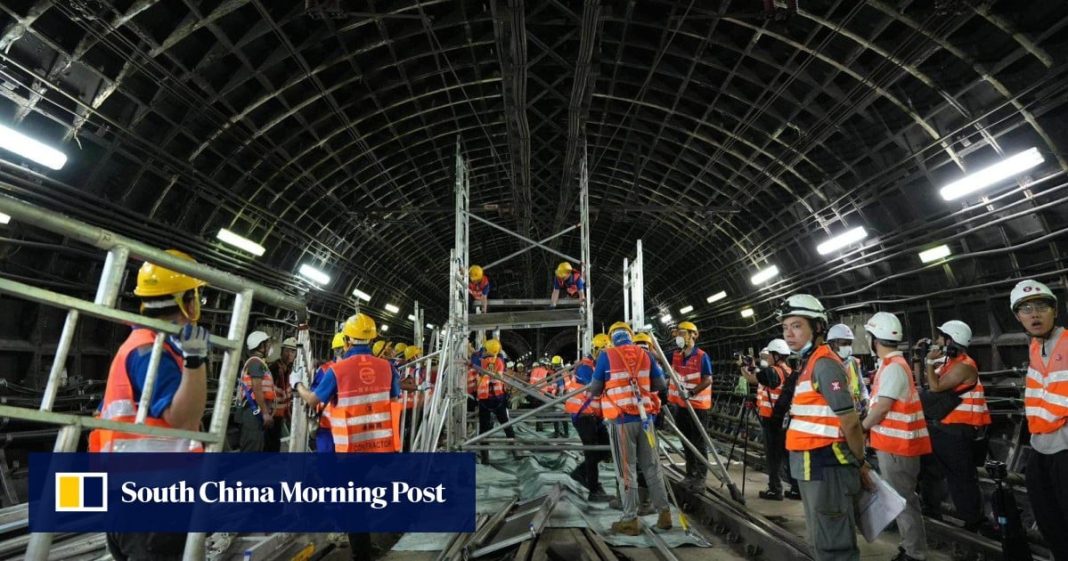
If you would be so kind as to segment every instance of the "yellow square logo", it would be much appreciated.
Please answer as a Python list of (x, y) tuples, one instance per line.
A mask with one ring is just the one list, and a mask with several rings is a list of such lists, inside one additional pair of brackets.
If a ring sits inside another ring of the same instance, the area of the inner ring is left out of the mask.
[(66, 472), (57, 472), (55, 482), (55, 512), (107, 512), (107, 473), (99, 472), (76, 473)]

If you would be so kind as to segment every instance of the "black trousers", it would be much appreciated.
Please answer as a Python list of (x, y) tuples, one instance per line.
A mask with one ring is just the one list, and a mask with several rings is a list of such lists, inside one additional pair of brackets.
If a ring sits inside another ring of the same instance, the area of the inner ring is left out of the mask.
[(978, 472), (973, 456), (973, 447), (978, 432), (977, 428), (969, 425), (955, 424), (946, 425), (936, 422), (928, 422), (928, 430), (932, 444), (933, 456), (925, 462), (921, 488), (923, 492), (925, 509), (929, 515), (940, 515), (942, 502), (946, 488), (959, 517), (965, 523), (965, 527), (971, 530), (977, 529), (983, 519), (982, 508), (982, 496), (980, 492)]
[(283, 426), (286, 421), (285, 417), (274, 417), (272, 426), (264, 430), (264, 439), (263, 452), (280, 452)]
[(351, 557), (352, 561), (371, 561), (372, 557), (371, 534), (367, 533), (348, 533), (347, 535), (350, 547)]
[[(672, 415), (682, 435), (693, 444), (703, 457), (707, 459), (707, 447), (703, 434), (708, 423), (709, 410), (695, 410), (700, 424), (695, 424), (691, 414), (683, 407), (673, 406)], [(708, 467), (685, 444), (683, 448), (686, 466), (686, 476), (698, 479), (703, 479), (707, 477)]]
[(1038, 527), (1049, 546), (1054, 561), (1068, 561), (1068, 532), (1065, 527), (1068, 520), (1068, 449), (1054, 454), (1049, 455), (1032, 452), (1025, 471), (1028, 496)]
[(151, 533), (106, 533), (106, 545), (109, 552), (116, 561), (181, 561), (183, 554), (187, 533), (165, 533), (153, 532)]
[[(493, 418), (496, 417), (497, 423), (504, 424), (509, 421), (508, 410), (508, 403), (507, 399), (500, 399), (498, 400), (479, 400), (479, 435), (488, 431), (493, 427)], [(515, 433), (512, 427), (506, 427), (504, 431), (507, 437), (515, 439)], [(485, 450), (480, 453), (484, 464), (489, 462), (489, 452)]]
[[(580, 415), (574, 422), (575, 427), (581, 441), (585, 445), (609, 445), (609, 439), (608, 431), (600, 417), (592, 415)], [(599, 463), (603, 461), (611, 461), (611, 451), (585, 451), (583, 461), (576, 468), (579, 474), (583, 474), (586, 487), (591, 491), (597, 491), (602, 489), (599, 479)]]
[(785, 448), (786, 432), (782, 425), (784, 421), (780, 418), (767, 418), (761, 417), (760, 422), (764, 435), (765, 454), (768, 479), (768, 490), (775, 492), (782, 492), (782, 479), (786, 478), (790, 483), (792, 489), (797, 487), (796, 481), (789, 474), (788, 464), (785, 460), (788, 453)]

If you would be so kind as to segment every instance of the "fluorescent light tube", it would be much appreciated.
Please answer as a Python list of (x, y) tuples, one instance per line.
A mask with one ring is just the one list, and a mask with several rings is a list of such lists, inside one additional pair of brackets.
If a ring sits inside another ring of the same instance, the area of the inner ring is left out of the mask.
[(681, 314), (687, 314), (693, 311), (694, 307), (691, 305), (687, 305), (679, 310), (680, 315)]
[(428, 323), (424, 326), (428, 329), (432, 330), (435, 328), (433, 324), (429, 323)]
[(370, 302), (371, 298), (369, 294), (358, 289), (354, 289), (351, 295), (357, 298), (366, 302)]
[(673, 317), (669, 314), (664, 314), (660, 316), (660, 319), (662, 323), (667, 324), (671, 322)]
[(648, 331), (649, 331), (653, 329), (653, 325), (651, 324), (647, 324), (643, 326), (643, 330)]
[(780, 271), (776, 265), (771, 265), (771, 266), (754, 274), (751, 278), (751, 282), (754, 286), (765, 282), (778, 275)]
[(721, 291), (712, 295), (707, 298), (707, 302), (710, 304), (723, 299), (726, 298), (727, 295), (725, 291)]
[(413, 314), (409, 314), (407, 317), (408, 320), (415, 322), (417, 319)]
[(319, 285), (326, 285), (330, 283), (331, 277), (324, 272), (314, 267), (307, 264), (302, 264), (299, 269), (299, 274), (305, 278)]
[(10, 222), (11, 218), (8, 214), (0, 213), (0, 224), (7, 224)]
[(388, 332), (389, 328), (389, 326), (387, 325), (382, 325), (381, 327), (381, 331), (384, 332)]
[(6, 126), (0, 125), (0, 147), (24, 157), (53, 170), (59, 170), (64, 166), (67, 160), (67, 156), (58, 150)]
[(227, 229), (223, 228), (217, 232), (217, 239), (252, 254), (256, 256), (262, 256), (265, 252), (265, 247), (239, 235)]
[(1035, 167), (1044, 162), (1044, 158), (1037, 148), (1031, 148), (1004, 159), (999, 162), (969, 174), (958, 180), (944, 186), (940, 189), (940, 193), (944, 200), (953, 200), (985, 188)]
[(868, 235), (864, 227), (858, 227), (846, 231), (819, 244), (816, 249), (820, 255), (826, 255), (840, 249), (865, 239)]
[(936, 247), (923, 251), (918, 254), (921, 262), (928, 263), (942, 259), (951, 255), (951, 249), (946, 245), (941, 245)]
[(385, 306), (386, 311), (387, 311), (394, 314), (399, 313), (400, 309), (396, 306), (390, 303), (386, 303)]
[(748, 318), (753, 316), (755, 311), (751, 308), (746, 308), (740, 311), (741, 315), (744, 318)]

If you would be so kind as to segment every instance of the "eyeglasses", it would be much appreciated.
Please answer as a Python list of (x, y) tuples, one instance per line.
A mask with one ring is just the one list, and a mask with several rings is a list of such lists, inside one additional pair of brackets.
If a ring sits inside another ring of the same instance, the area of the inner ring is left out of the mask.
[(1023, 304), (1017, 307), (1017, 312), (1020, 313), (1029, 315), (1035, 313), (1049, 313), (1053, 308), (1051, 303), (1044, 301), (1038, 301), (1040, 302), (1035, 302)]

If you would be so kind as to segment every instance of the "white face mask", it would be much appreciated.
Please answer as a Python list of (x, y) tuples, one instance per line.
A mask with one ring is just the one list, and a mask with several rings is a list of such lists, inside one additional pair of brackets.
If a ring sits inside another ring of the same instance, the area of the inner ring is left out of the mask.
[(675, 343), (677, 347), (681, 349), (685, 347), (685, 339), (681, 336), (676, 336), (675, 339)]
[(767, 368), (769, 365), (768, 361), (763, 359), (759, 363), (762, 368)]
[(843, 360), (851, 356), (852, 350), (852, 346), (840, 346), (837, 353)]

